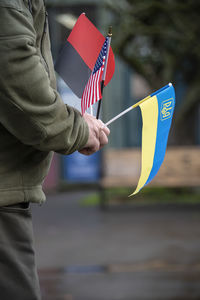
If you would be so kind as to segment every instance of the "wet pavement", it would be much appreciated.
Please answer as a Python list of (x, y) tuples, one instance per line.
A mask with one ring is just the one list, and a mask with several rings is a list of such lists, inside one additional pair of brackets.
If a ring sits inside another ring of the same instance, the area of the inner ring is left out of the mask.
[(79, 204), (85, 193), (76, 193), (64, 193), (47, 196), (48, 200), (42, 207), (34, 205), (32, 208), (37, 258), (43, 300), (184, 300), (195, 300), (200, 299), (200, 205), (136, 205), (130, 206), (126, 205), (113, 207), (104, 212), (97, 207), (87, 207)]

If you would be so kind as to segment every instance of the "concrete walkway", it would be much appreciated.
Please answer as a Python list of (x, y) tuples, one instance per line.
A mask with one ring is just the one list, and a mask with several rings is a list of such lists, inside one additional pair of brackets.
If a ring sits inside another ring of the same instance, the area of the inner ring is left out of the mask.
[(43, 300), (152, 300), (195, 300), (200, 299), (200, 206), (189, 205), (185, 206), (158, 206), (150, 205), (126, 207), (115, 207), (106, 212), (102, 212), (96, 207), (86, 207), (79, 205), (84, 193), (64, 193), (48, 196), (47, 202), (41, 207), (33, 205), (32, 208), (37, 258), (43, 296)]

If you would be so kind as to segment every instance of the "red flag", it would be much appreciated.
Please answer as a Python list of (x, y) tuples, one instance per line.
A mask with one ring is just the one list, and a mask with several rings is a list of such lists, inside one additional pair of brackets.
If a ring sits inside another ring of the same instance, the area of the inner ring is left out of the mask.
[[(85, 87), (95, 64), (104, 42), (105, 38), (95, 26), (91, 22), (85, 15), (86, 14), (81, 14), (71, 32), (60, 54), (56, 63), (55, 68), (58, 73), (77, 96), (81, 98)], [(114, 55), (112, 49), (110, 49), (109, 54), (107, 70), (105, 81), (104, 85), (107, 85), (111, 79), (114, 73), (115, 66)]]

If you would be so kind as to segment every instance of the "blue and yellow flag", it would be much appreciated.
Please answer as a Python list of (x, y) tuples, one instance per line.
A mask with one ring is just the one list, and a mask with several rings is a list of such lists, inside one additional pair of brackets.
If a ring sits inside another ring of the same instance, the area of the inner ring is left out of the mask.
[(143, 126), (142, 131), (142, 165), (140, 178), (136, 190), (130, 195), (133, 195), (137, 193), (154, 178), (158, 171), (164, 159), (165, 154), (167, 145), (169, 130), (170, 130), (173, 113), (175, 105), (175, 93), (174, 88), (170, 82), (168, 85), (162, 88), (144, 99), (146, 101), (141, 101), (140, 107), (142, 115)]

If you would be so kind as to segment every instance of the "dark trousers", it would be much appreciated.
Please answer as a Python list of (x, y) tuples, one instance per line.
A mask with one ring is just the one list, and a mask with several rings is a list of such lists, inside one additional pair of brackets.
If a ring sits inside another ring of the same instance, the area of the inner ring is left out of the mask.
[(33, 244), (33, 239), (32, 220), (30, 210), (27, 203), (4, 207), (0, 207), (0, 300), (37, 300), (41, 299), (38, 277), (35, 262), (35, 258)]

